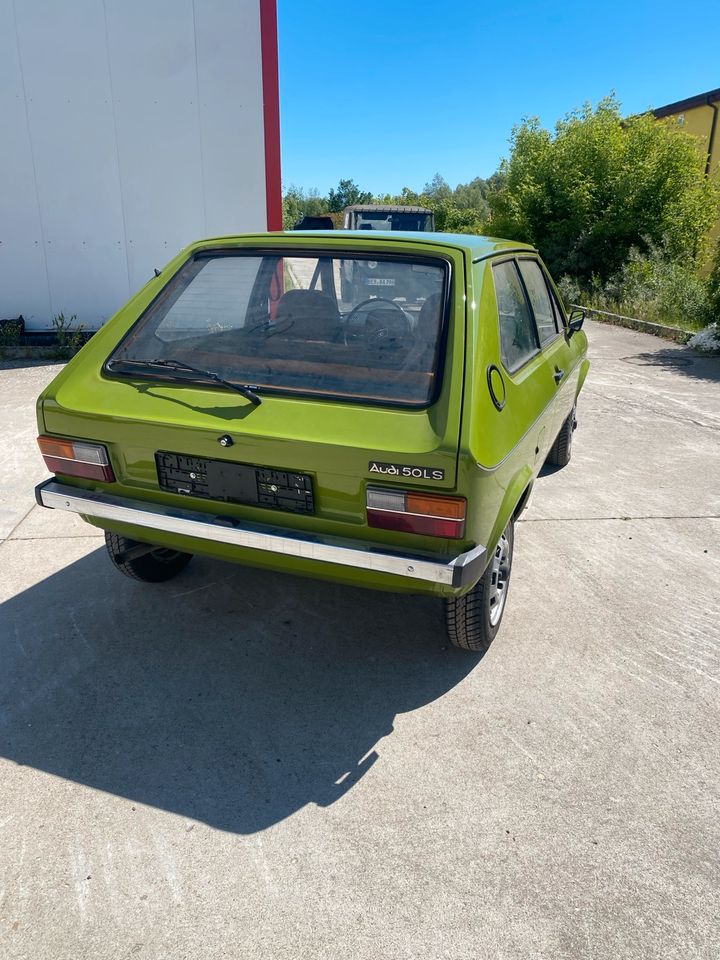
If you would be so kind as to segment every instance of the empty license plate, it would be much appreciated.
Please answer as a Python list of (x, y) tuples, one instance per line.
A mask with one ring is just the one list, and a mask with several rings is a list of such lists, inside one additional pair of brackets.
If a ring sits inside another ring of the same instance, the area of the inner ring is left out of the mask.
[(227, 502), (247, 504), (307, 514), (314, 512), (312, 480), (308, 475), (270, 468), (159, 451), (155, 456), (160, 487), (174, 493)]

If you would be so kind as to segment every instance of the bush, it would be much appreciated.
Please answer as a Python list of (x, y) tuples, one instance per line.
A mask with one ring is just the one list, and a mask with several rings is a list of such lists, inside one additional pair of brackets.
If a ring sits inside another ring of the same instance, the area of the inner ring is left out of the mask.
[(482, 217), (478, 211), (471, 208), (460, 208), (452, 200), (443, 199), (439, 201), (430, 200), (428, 206), (435, 213), (435, 229), (440, 232), (468, 234), (481, 234), (483, 230), (483, 222)]
[(709, 279), (699, 276), (695, 262), (690, 259), (676, 261), (669, 251), (667, 243), (659, 246), (648, 242), (648, 250), (644, 254), (636, 248), (631, 248), (628, 259), (614, 275), (604, 283), (594, 278), (582, 302), (587, 305), (649, 321), (695, 329), (705, 326), (715, 320)]
[(587, 303), (587, 298), (584, 296), (580, 286), (576, 280), (567, 274), (564, 274), (558, 281), (557, 286), (566, 308), (573, 304), (580, 304), (583, 302)]
[(488, 195), (491, 210), (490, 231), (495, 235), (531, 242), (537, 247), (554, 275), (570, 274), (587, 286), (596, 275), (604, 282), (618, 274), (633, 248), (649, 253), (649, 244), (663, 244), (673, 259), (703, 262), (704, 239), (720, 208), (717, 178), (705, 177), (706, 154), (698, 147), (698, 140), (670, 121), (658, 121), (648, 114), (624, 119), (617, 99), (608, 96), (593, 109), (589, 104), (558, 123), (553, 133), (542, 128), (538, 120), (527, 119), (512, 131), (510, 158), (502, 163), (503, 180)]
[(717, 282), (714, 272), (709, 278), (700, 275), (693, 259), (677, 260), (669, 252), (667, 244), (657, 246), (649, 242), (647, 253), (642, 253), (635, 247), (631, 248), (628, 259), (612, 277), (603, 283), (597, 276), (583, 288), (566, 275), (560, 280), (560, 289), (565, 298), (572, 294), (572, 302), (643, 320), (696, 330), (713, 322), (718, 317)]
[(695, 349), (714, 354), (720, 354), (720, 323), (716, 322), (693, 336), (688, 342), (689, 346)]
[(566, 274), (561, 277), (557, 285), (565, 305), (578, 304), (639, 319), (693, 329), (702, 328), (720, 318), (720, 265), (716, 265), (710, 277), (700, 276), (692, 260), (679, 262), (673, 259), (665, 246), (650, 245), (647, 253), (642, 253), (636, 248), (631, 249), (627, 262), (608, 280), (603, 283), (598, 277), (582, 287), (575, 278)]
[(710, 312), (714, 321), (720, 324), (720, 240), (718, 240), (715, 249), (713, 264), (710, 274), (707, 279)]
[(82, 347), (86, 339), (83, 325), (77, 323), (77, 315), (67, 316), (62, 312), (53, 316), (52, 321), (60, 356), (69, 358)]
[(0, 348), (5, 347), (13, 347), (19, 345), (20, 343), (24, 328), (22, 318), (16, 320), (14, 319), (0, 321)]
[(283, 230), (292, 230), (304, 215), (313, 216), (327, 215), (329, 211), (327, 199), (320, 196), (317, 190), (311, 189), (307, 191), (291, 185), (283, 197)]

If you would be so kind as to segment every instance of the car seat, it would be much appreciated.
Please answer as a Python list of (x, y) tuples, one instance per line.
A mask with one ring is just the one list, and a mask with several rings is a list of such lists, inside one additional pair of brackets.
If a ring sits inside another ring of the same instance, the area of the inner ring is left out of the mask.
[(419, 312), (414, 330), (416, 341), (433, 350), (438, 336), (439, 324), (439, 314), (441, 303), (441, 293), (432, 293), (424, 302)]
[(337, 308), (328, 296), (316, 290), (290, 290), (283, 295), (278, 302), (274, 324), (280, 328), (278, 332), (289, 339), (332, 341), (338, 335), (339, 317)]

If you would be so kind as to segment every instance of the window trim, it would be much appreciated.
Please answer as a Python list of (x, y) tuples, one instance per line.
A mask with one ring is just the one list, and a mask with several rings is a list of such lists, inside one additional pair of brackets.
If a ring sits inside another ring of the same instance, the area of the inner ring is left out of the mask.
[[(541, 343), (541, 350), (554, 343), (558, 337), (565, 335), (567, 325), (556, 296), (549, 284), (548, 275), (541, 260), (536, 256), (529, 255), (515, 257), (518, 262), (522, 260), (531, 261), (537, 264), (545, 284), (554, 318), (556, 329), (555, 334)], [(523, 281), (523, 285), (532, 311), (538, 335), (538, 339), (540, 339), (539, 328), (536, 315), (520, 268), (518, 267), (518, 271)], [(558, 319), (560, 322), (562, 329), (557, 329)]]
[(539, 261), (545, 277), (547, 285), (550, 291), (552, 301), (558, 313), (562, 327), (562, 333), (566, 336), (568, 327), (568, 316), (565, 310), (560, 297), (553, 280), (542, 261)]
[(505, 363), (502, 353), (502, 333), (500, 327), (500, 313), (497, 301), (497, 291), (493, 272), (493, 289), (496, 299), (496, 305), (497, 327), (500, 347), (499, 358), (503, 368), (510, 377), (514, 377), (518, 373), (539, 355), (542, 351), (536, 320), (515, 255), (511, 255), (495, 260), (490, 261), (491, 270), (506, 263), (510, 263), (518, 277), (530, 318), (536, 342), (536, 350), (525, 359), (520, 365), (511, 369)]
[(291, 388), (262, 386), (261, 395), (314, 400), (393, 409), (427, 410), (439, 401), (445, 382), (447, 353), (450, 334), (450, 314), (455, 285), (453, 262), (450, 256), (442, 253), (413, 253), (320, 246), (290, 246), (202, 247), (191, 252), (113, 346), (101, 366), (101, 375), (111, 380), (143, 380), (169, 382), (175, 384), (191, 384), (195, 387), (218, 390), (217, 384), (203, 380), (194, 381), (188, 376), (173, 377), (170, 370), (164, 370), (160, 373), (125, 373), (109, 369), (107, 365), (146, 317), (162, 299), (170, 294), (184, 268), (193, 261), (221, 257), (300, 257), (305, 256), (319, 260), (324, 256), (340, 259), (425, 263), (443, 267), (443, 284), (436, 366), (430, 373), (434, 375), (434, 388), (427, 400), (421, 403), (370, 397), (316, 392)]

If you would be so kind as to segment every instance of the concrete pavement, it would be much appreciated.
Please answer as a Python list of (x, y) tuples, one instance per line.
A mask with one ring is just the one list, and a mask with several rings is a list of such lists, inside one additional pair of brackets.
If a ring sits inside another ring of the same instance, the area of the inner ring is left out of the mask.
[(578, 410), (579, 424), (570, 467), (539, 479), (530, 509), (517, 529), (513, 580), (502, 632), (482, 661), (441, 646), (441, 610), (433, 600), (363, 592), (234, 567), (199, 558), (175, 581), (154, 587), (125, 580), (111, 568), (100, 536), (76, 517), (34, 507), (32, 487), (45, 473), (34, 443), (33, 399), (58, 367), (0, 368), (0, 538), (0, 955), (10, 959), (235, 958), (542, 960), (715, 960), (720, 955), (718, 851), (720, 847), (720, 362), (632, 331), (588, 324), (593, 364)]

